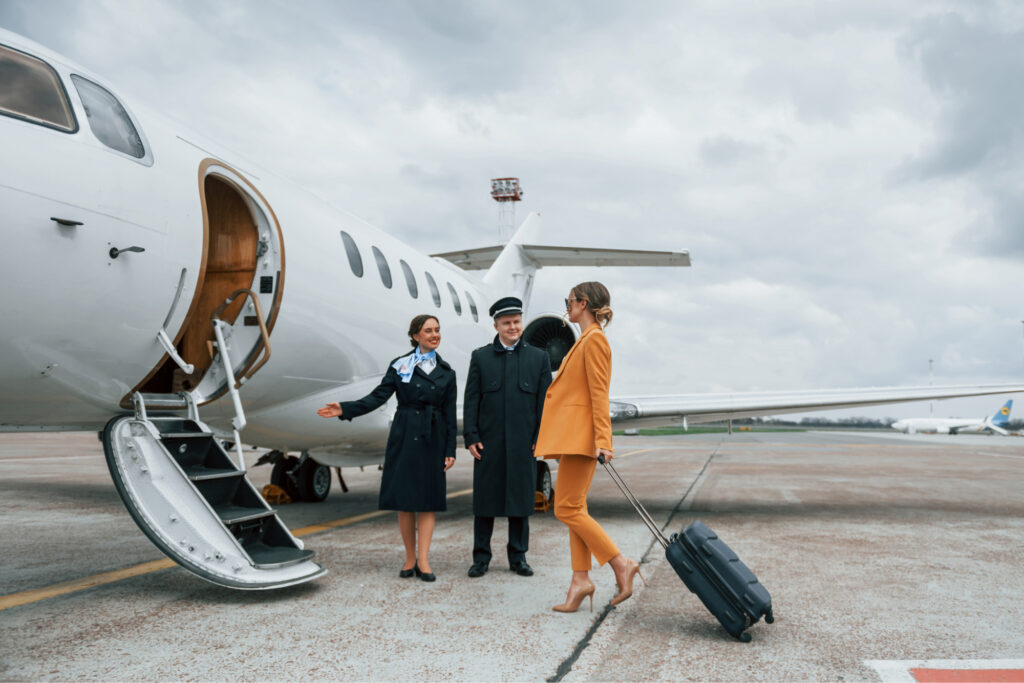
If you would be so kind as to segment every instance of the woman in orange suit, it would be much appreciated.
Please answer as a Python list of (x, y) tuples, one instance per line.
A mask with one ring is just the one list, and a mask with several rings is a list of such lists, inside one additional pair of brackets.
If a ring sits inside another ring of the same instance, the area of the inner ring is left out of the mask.
[(639, 564), (623, 556), (608, 535), (588, 513), (586, 498), (595, 472), (598, 456), (613, 458), (609, 403), (611, 351), (602, 328), (611, 321), (610, 293), (600, 282), (585, 282), (574, 287), (566, 300), (567, 319), (580, 325), (583, 333), (565, 357), (557, 375), (547, 391), (535, 452), (536, 457), (560, 459), (553, 507), (555, 516), (569, 527), (569, 532), (573, 577), (564, 603), (552, 608), (559, 612), (576, 612), (585, 597), (589, 597), (592, 612), (595, 587), (589, 576), (592, 554), (601, 566), (609, 562), (614, 572), (619, 591), (610, 604), (615, 605), (631, 597), (633, 580), (639, 573)]

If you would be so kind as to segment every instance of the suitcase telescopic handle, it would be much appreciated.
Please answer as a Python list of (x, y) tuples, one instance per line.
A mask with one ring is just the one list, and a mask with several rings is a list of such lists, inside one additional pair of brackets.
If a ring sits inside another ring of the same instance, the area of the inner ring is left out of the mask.
[(632, 504), (644, 523), (654, 536), (657, 541), (667, 550), (669, 542), (655, 522), (644, 507), (632, 492), (621, 477), (610, 461), (607, 462), (603, 454), (599, 454), (597, 459), (604, 467), (606, 471), (626, 498)]

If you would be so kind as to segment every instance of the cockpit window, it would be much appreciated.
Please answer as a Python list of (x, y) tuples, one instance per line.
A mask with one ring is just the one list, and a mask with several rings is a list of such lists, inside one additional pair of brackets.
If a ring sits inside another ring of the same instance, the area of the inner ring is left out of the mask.
[(55, 70), (43, 61), (7, 47), (0, 46), (0, 113), (67, 132), (76, 132), (78, 127), (64, 88)]
[(145, 149), (140, 136), (124, 108), (114, 95), (101, 86), (80, 76), (72, 74), (71, 78), (78, 92), (84, 106), (90, 127), (98, 139), (105, 145), (115, 150), (136, 158), (144, 158)]

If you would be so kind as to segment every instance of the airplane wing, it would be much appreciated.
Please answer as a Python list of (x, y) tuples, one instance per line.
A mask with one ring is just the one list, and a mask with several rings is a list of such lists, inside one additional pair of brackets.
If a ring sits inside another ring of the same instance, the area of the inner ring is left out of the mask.
[[(532, 245), (523, 244), (519, 246), (523, 253), (539, 267), (564, 266), (660, 266), (668, 267), (677, 266), (685, 267), (690, 265), (689, 251), (663, 251)], [(465, 270), (480, 270), (489, 268), (504, 249), (504, 244), (488, 247), (434, 254), (430, 256), (444, 259)]]
[(869, 406), (924, 400), (1024, 392), (1024, 384), (999, 384), (995, 385), (964, 385), (893, 387), (720, 394), (690, 394), (642, 397), (613, 397), (610, 404), (612, 419), (617, 428), (625, 428), (659, 424), (686, 424), (781, 414)]

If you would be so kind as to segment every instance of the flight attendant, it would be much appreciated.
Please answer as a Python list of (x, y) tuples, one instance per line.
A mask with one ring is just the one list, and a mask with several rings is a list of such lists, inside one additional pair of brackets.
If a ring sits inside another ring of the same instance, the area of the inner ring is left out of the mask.
[(580, 324), (583, 333), (565, 357), (557, 374), (547, 392), (535, 453), (537, 457), (560, 459), (554, 498), (554, 515), (568, 526), (573, 574), (565, 602), (551, 609), (560, 612), (575, 612), (585, 598), (589, 597), (592, 611), (595, 587), (589, 576), (592, 555), (600, 565), (610, 563), (619, 591), (609, 604), (617, 605), (631, 596), (633, 580), (639, 573), (639, 563), (623, 556), (609, 536), (588, 513), (586, 498), (595, 472), (598, 455), (613, 459), (609, 401), (611, 354), (603, 329), (611, 321), (610, 294), (604, 285), (598, 282), (584, 282), (574, 287), (565, 302), (568, 320)]
[(414, 351), (393, 360), (379, 385), (361, 400), (327, 404), (317, 412), (321, 417), (351, 420), (381, 407), (393, 394), (397, 394), (398, 408), (388, 437), (379, 496), (379, 509), (398, 511), (399, 526), (407, 558), (398, 575), (404, 579), (416, 575), (424, 581), (435, 581), (428, 557), (435, 521), (435, 513), (446, 509), (446, 472), (455, 462), (457, 425), (456, 404), (457, 390), (455, 373), (436, 351), (441, 339), (439, 320), (431, 315), (418, 315), (411, 321), (408, 333)]

